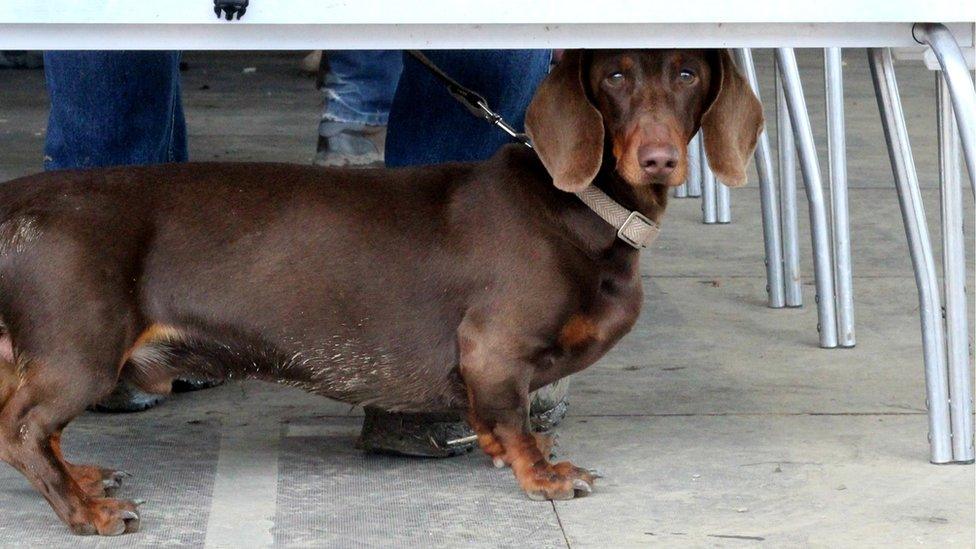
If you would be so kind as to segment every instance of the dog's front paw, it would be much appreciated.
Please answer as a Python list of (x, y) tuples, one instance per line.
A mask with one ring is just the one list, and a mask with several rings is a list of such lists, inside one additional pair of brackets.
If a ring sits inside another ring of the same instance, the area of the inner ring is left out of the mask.
[(71, 525), (72, 530), (77, 534), (89, 535), (96, 534), (104, 536), (114, 536), (126, 533), (133, 533), (139, 531), (140, 521), (140, 516), (137, 509), (138, 504), (134, 501), (110, 498), (92, 498), (85, 509), (85, 519)]
[(597, 476), (590, 471), (573, 465), (568, 460), (553, 465), (545, 462), (535, 464), (527, 475), (523, 475), (519, 480), (529, 498), (535, 500), (566, 500), (585, 496), (591, 493)]
[(111, 495), (120, 488), (122, 483), (125, 478), (132, 477), (128, 472), (102, 468), (94, 465), (69, 465), (69, 470), (72, 476), (87, 495), (98, 498)]

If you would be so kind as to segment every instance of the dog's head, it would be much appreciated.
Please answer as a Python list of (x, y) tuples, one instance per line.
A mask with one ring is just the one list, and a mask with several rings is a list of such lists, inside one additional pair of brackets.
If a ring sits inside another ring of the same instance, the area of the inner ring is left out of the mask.
[(566, 51), (562, 59), (540, 86), (526, 112), (526, 129), (542, 162), (559, 188), (571, 192), (580, 191), (593, 181), (606, 157), (613, 159), (618, 176), (632, 187), (682, 184), (688, 173), (687, 144), (700, 127), (703, 131), (704, 145), (710, 166), (718, 179), (729, 186), (739, 186), (746, 182), (745, 170), (763, 126), (763, 108), (725, 50), (604, 50), (584, 51)]

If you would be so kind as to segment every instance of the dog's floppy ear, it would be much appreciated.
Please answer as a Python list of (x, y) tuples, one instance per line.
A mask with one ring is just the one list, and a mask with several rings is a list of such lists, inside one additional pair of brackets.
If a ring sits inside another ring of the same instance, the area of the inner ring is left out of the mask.
[(540, 85), (526, 112), (525, 121), (526, 130), (540, 159), (552, 178), (556, 187), (567, 192), (577, 192), (588, 186), (596, 176), (601, 166), (604, 142), (603, 117), (588, 98), (584, 86), (582, 71), (582, 52), (578, 50), (567, 50), (560, 62)]
[(701, 122), (705, 148), (709, 164), (717, 179), (729, 186), (739, 186), (746, 183), (746, 168), (753, 153), (764, 124), (762, 105), (752, 91), (747, 81), (739, 74), (731, 57), (727, 50), (719, 50), (712, 73), (713, 85), (712, 101), (703, 115)]

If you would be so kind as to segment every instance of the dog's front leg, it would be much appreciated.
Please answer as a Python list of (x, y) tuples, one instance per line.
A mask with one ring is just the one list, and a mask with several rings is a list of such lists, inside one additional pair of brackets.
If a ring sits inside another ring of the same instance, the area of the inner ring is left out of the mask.
[(488, 338), (473, 337), (470, 332), (461, 339), (461, 372), (468, 394), (469, 407), (468, 419), (478, 436), (479, 444), (498, 466), (510, 465), (521, 487), (531, 499), (544, 500), (570, 499), (591, 493), (595, 477), (590, 471), (575, 466), (568, 461), (552, 464), (548, 458), (551, 439), (532, 433), (529, 418), (529, 380), (535, 365), (515, 357), (515, 353), (505, 352), (499, 341), (489, 345)]

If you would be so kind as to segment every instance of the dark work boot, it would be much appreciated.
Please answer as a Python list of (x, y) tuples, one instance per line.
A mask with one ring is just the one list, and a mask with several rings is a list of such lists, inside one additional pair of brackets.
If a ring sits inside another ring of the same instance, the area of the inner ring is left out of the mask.
[[(105, 413), (124, 413), (144, 411), (155, 406), (167, 398), (165, 395), (152, 394), (144, 392), (126, 381), (122, 380), (118, 382), (114, 390), (106, 397), (90, 407), (93, 411)], [(221, 381), (179, 380), (173, 381), (172, 392), (176, 393), (189, 392), (219, 385)]]
[[(464, 454), (477, 446), (473, 432), (465, 420), (456, 413), (394, 413), (366, 406), (364, 424), (356, 446), (366, 452), (425, 457), (448, 457)], [(564, 379), (533, 393), (530, 418), (534, 432), (547, 432), (553, 429), (567, 413), (568, 380)]]
[(125, 381), (120, 381), (108, 396), (90, 407), (94, 411), (105, 413), (123, 413), (144, 411), (155, 406), (166, 398), (164, 395), (146, 393)]

